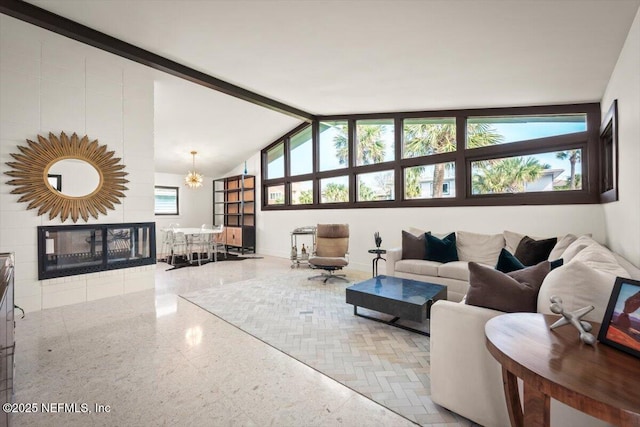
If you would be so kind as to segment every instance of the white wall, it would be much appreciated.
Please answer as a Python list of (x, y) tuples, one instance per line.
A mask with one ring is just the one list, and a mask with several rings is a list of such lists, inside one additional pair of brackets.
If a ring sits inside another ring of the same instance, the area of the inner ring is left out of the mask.
[(155, 216), (157, 235), (157, 245), (159, 254), (161, 243), (161, 235), (160, 230), (167, 227), (172, 223), (178, 223), (182, 227), (199, 227), (203, 224), (212, 224), (213, 218), (213, 178), (207, 177), (203, 177), (203, 186), (198, 189), (190, 189), (184, 185), (184, 177), (188, 171), (185, 168), (185, 175), (181, 175), (162, 173), (155, 173), (155, 185), (160, 186), (164, 186), (179, 187), (179, 215), (161, 215)]
[[(15, 302), (27, 311), (31, 311), (122, 294), (153, 287), (155, 265), (41, 281), (37, 281), (37, 250), (36, 227), (40, 225), (56, 225), (61, 223), (59, 219), (50, 221), (47, 216), (37, 216), (36, 210), (26, 210), (27, 204), (17, 202), (19, 196), (9, 194), (14, 187), (5, 184), (9, 178), (4, 173), (9, 169), (5, 162), (13, 160), (9, 154), (17, 152), (17, 145), (26, 145), (26, 139), (37, 140), (37, 134), (48, 136), (49, 132), (86, 135), (113, 150), (126, 166), (128, 190), (122, 204), (97, 220), (91, 218), (88, 223), (154, 222), (153, 206), (154, 164), (148, 160), (153, 157), (153, 81), (149, 70), (142, 66), (0, 14), (0, 171), (2, 178), (0, 189), (0, 251), (15, 251), (16, 261)], [(65, 224), (74, 224), (69, 219)]]
[[(258, 153), (247, 161), (248, 174), (257, 175), (257, 238), (257, 253), (288, 258), (290, 251), (290, 232), (296, 227), (321, 223), (348, 223), (350, 227), (350, 267), (364, 271), (370, 271), (372, 256), (366, 251), (374, 247), (373, 232), (379, 231), (383, 240), (382, 248), (397, 247), (401, 245), (401, 231), (412, 226), (439, 233), (461, 230), (482, 233), (500, 233), (504, 230), (510, 230), (539, 237), (562, 235), (568, 233), (579, 234), (592, 233), (594, 238), (601, 242), (605, 242), (604, 215), (600, 205), (507, 206), (503, 207), (474, 207), (347, 209), (329, 209), (266, 211), (260, 211), (260, 154)], [(244, 169), (241, 164), (226, 175), (239, 174)]]
[(636, 265), (640, 265), (640, 9), (635, 18), (609, 82), (601, 103), (603, 115), (607, 112), (614, 99), (618, 99), (619, 137), (619, 201), (604, 205), (605, 225), (608, 246), (625, 257)]

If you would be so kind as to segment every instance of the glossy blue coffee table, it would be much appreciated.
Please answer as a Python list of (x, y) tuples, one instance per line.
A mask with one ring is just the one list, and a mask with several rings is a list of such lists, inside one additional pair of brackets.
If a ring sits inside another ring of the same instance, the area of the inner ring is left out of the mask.
[[(418, 322), (423, 322), (430, 317), (430, 307), (435, 301), (447, 298), (447, 290), (446, 286), (413, 280), (394, 277), (381, 275), (346, 288), (346, 303), (354, 305), (354, 315), (394, 326), (430, 337), (430, 333), (396, 323), (399, 319), (403, 319)], [(393, 320), (389, 321), (358, 313), (358, 307), (369, 309), (394, 316)]]

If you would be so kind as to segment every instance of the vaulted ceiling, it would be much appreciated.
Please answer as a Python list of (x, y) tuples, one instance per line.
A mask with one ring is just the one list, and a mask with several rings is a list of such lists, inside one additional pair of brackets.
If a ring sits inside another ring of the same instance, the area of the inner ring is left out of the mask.
[[(409, 1), (327, 0), (201, 1), (181, 0), (34, 0), (30, 3), (200, 71), (316, 115), (568, 103), (600, 101), (639, 5), (640, 0), (415, 0)], [(157, 172), (183, 173), (191, 162), (190, 150), (198, 150), (198, 168), (209, 176), (220, 176), (302, 121), (179, 79), (157, 72), (155, 107), (155, 163)]]

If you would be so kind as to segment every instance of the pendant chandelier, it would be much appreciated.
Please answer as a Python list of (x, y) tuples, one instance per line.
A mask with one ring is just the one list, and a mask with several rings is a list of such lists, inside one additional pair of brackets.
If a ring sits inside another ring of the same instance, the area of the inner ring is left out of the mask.
[(185, 184), (190, 188), (195, 189), (201, 187), (203, 184), (203, 175), (196, 172), (195, 165), (195, 156), (197, 153), (197, 151), (191, 151), (191, 155), (193, 156), (193, 170), (189, 171), (185, 178)]

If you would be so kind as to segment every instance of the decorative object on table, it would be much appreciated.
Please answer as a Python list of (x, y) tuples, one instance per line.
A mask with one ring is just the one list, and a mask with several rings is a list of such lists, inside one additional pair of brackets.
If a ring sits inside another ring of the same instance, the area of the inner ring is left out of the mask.
[(600, 330), (598, 338), (602, 343), (609, 345), (637, 357), (640, 357), (640, 281), (619, 277), (617, 277)]
[(244, 165), (243, 175), (247, 175), (248, 171), (247, 167), (247, 163), (245, 160)]
[(384, 258), (380, 255), (388, 253), (385, 249), (375, 248), (377, 249), (372, 249), (368, 250), (368, 253), (372, 254), (376, 254), (376, 256), (372, 261), (372, 277), (377, 277), (378, 275), (378, 264), (379, 260), (382, 260), (386, 262), (386, 258)]
[(573, 325), (579, 332), (579, 337), (581, 341), (592, 346), (595, 345), (596, 339), (590, 332), (592, 329), (592, 325), (586, 321), (582, 321), (581, 318), (594, 309), (594, 306), (588, 306), (572, 312), (566, 312), (562, 306), (562, 298), (553, 295), (550, 299), (551, 302), (550, 309), (553, 313), (562, 315), (563, 317), (551, 325), (549, 329), (552, 329), (569, 324)]
[(195, 163), (195, 156), (197, 153), (197, 151), (191, 151), (190, 153), (193, 159), (192, 167), (193, 169), (189, 171), (185, 178), (185, 185), (192, 189), (200, 188), (203, 184), (203, 175), (196, 172)]
[(379, 232), (376, 231), (374, 234), (374, 239), (376, 247), (376, 248), (380, 248), (382, 240), (380, 236)]
[[(90, 216), (97, 219), (99, 212), (107, 216), (107, 209), (114, 210), (114, 204), (120, 204), (129, 181), (124, 178), (128, 173), (124, 172), (125, 166), (120, 163), (121, 158), (114, 158), (114, 151), (107, 151), (107, 145), (99, 145), (98, 140), (90, 141), (88, 136), (80, 137), (74, 132), (70, 138), (63, 131), (59, 137), (50, 132), (48, 139), (38, 134), (38, 143), (27, 139), (28, 147), (18, 146), (20, 153), (10, 153), (16, 161), (6, 163), (12, 169), (4, 173), (14, 178), (6, 183), (17, 187), (10, 194), (20, 194), (19, 202), (29, 202), (27, 209), (38, 208), (38, 216), (49, 212), (49, 219), (52, 220), (59, 215), (63, 223), (69, 216), (75, 224), (80, 216), (86, 223)], [(64, 185), (59, 192), (49, 180), (49, 175), (66, 175), (64, 182), (72, 185)], [(78, 173), (82, 174), (82, 179), (78, 178)]]

